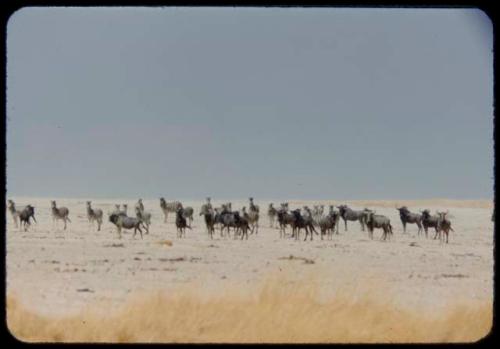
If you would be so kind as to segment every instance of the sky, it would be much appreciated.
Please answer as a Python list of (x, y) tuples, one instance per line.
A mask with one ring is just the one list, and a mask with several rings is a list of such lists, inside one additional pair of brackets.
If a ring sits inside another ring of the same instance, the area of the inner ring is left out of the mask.
[(493, 44), (492, 21), (478, 9), (290, 8), (207, 8), (171, 7), (103, 8), (26, 7), (12, 14), (7, 27), (7, 196), (121, 198), (205, 199), (239, 198), (272, 199), (492, 199), (494, 182), (493, 125)]

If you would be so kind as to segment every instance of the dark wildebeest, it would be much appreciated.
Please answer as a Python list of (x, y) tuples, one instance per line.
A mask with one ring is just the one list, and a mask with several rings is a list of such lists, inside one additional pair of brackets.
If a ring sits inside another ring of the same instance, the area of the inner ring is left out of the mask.
[(230, 229), (231, 227), (235, 229), (235, 234), (236, 234), (239, 227), (239, 223), (241, 218), (239, 214), (239, 212), (235, 211), (233, 212), (229, 211), (225, 205), (223, 206), (226, 207), (222, 212), (216, 211), (215, 219), (215, 223), (219, 223), (221, 226), (221, 237), (223, 236), (223, 232), (224, 228), (227, 228), (227, 233), (230, 238)]
[(31, 225), (30, 221), (30, 217), (33, 218), (34, 222), (36, 222), (36, 220), (34, 214), (34, 207), (30, 205), (28, 205), (19, 213), (20, 225), (21, 230), (24, 224), (24, 231), (27, 231), (27, 227)]
[(373, 232), (375, 228), (379, 228), (383, 229), (383, 234), (380, 240), (385, 240), (393, 234), (392, 227), (390, 223), (390, 219), (385, 216), (381, 215), (376, 215), (374, 211), (365, 211), (364, 215), (366, 219), (365, 222), (370, 238), (373, 239)]
[[(438, 220), (437, 229), (436, 235), (440, 235), (439, 236), (440, 241), (444, 241), (444, 238), (443, 233), (446, 237), (446, 243), (448, 243), (448, 239), (449, 231), (454, 231), (452, 227), (451, 226), (451, 222), (446, 217), (447, 213), (448, 214), (448, 210), (447, 212), (436, 212), (438, 216)], [(436, 237), (435, 235), (434, 240)]]
[(419, 236), (422, 229), (422, 215), (417, 213), (411, 213), (407, 207), (405, 206), (399, 207), (401, 208), (396, 207), (400, 214), (400, 218), (403, 226), (403, 232), (406, 233), (406, 224), (417, 224), (418, 228), (418, 234)]
[(188, 219), (189, 221), (189, 226), (190, 228), (194, 219), (193, 217), (194, 211), (194, 210), (191, 206), (183, 207), (181, 203), (179, 207), (183, 208), (183, 214), (184, 218)]
[(277, 214), (277, 210), (273, 207), (273, 203), (270, 203), (269, 205), (267, 214), (268, 214), (270, 225), (269, 225), (272, 229), (274, 226), (274, 225), (276, 218)]
[(286, 231), (285, 229), (287, 225), (288, 225), (292, 226), (292, 222), (295, 220), (294, 215), (289, 212), (282, 206), (277, 212), (277, 218), (279, 225), (280, 234), (280, 238), (284, 238), (286, 235)]
[(180, 204), (180, 202), (179, 201), (167, 202), (165, 200), (162, 196), (160, 199), (160, 206), (164, 214), (164, 223), (167, 223), (168, 215), (169, 212), (174, 213), (176, 212)]
[(304, 241), (307, 240), (307, 236), (310, 234), (311, 237), (310, 240), (313, 240), (313, 232), (317, 234), (318, 234), (316, 230), (314, 228), (311, 217), (304, 217), (300, 214), (300, 210), (296, 209), (291, 212), (294, 217), (294, 219), (292, 223), (292, 227), (295, 232), (295, 239), (299, 241), (300, 233), (300, 229), (305, 229), (306, 233), (306, 235)]
[(182, 239), (183, 234), (185, 237), (185, 229), (187, 228), (191, 229), (191, 227), (187, 225), (187, 222), (185, 216), (183, 207), (179, 207), (176, 212), (176, 221), (175, 221), (177, 229), (177, 237), (181, 237)]
[(328, 234), (328, 238), (331, 239), (336, 226), (338, 227), (339, 219), (340, 217), (339, 212), (335, 211), (330, 211), (328, 215), (325, 216), (320, 218), (318, 222), (321, 234), (321, 238), (323, 241), (323, 236), (325, 233)]
[(422, 215), (422, 223), (425, 233), (427, 239), (428, 235), (428, 228), (432, 226), (435, 230), (437, 235), (438, 229), (438, 216), (433, 216), (431, 215), (429, 210), (427, 209), (423, 211), (421, 211)]
[(200, 216), (203, 215), (207, 230), (208, 233), (211, 239), (213, 239), (213, 234), (215, 230), (214, 226), (215, 224), (215, 215), (211, 207), (211, 204), (209, 207), (208, 204), (203, 204), (200, 211)]
[(144, 223), (140, 219), (133, 217), (129, 217), (125, 215), (121, 214), (112, 213), (109, 217), (109, 221), (117, 227), (117, 230), (120, 240), (122, 236), (121, 233), (122, 229), (134, 229), (134, 238), (138, 229), (141, 235), (141, 239), (143, 237), (141, 228), (141, 224), (145, 229)]
[(87, 201), (86, 203), (87, 211), (87, 217), (89, 222), (92, 223), (95, 221), (97, 222), (98, 228), (97, 230), (99, 231), (103, 221), (103, 211), (100, 209), (92, 209), (91, 205), (91, 201)]
[(347, 221), (359, 221), (361, 226), (361, 230), (365, 232), (364, 212), (366, 211), (362, 210), (358, 211), (357, 210), (353, 210), (346, 205), (341, 205), (336, 207), (340, 210), (339, 211), (340, 217), (344, 220), (345, 224), (345, 231), (347, 231)]
[[(241, 234), (242, 241), (245, 236), (247, 240), (248, 238), (248, 230), (250, 229), (250, 225), (248, 219), (248, 214), (242, 217), (236, 211), (235, 214), (235, 222), (236, 230), (235, 228), (234, 238), (236, 239), (239, 234)], [(252, 233), (253, 235), (253, 230)]]
[(64, 207), (57, 208), (56, 205), (56, 201), (51, 201), (51, 212), (52, 214), (53, 222), (57, 222), (59, 220), (63, 220), (64, 222), (64, 229), (65, 231), (67, 226), (66, 222), (72, 222), (69, 218), (69, 212), (68, 208)]

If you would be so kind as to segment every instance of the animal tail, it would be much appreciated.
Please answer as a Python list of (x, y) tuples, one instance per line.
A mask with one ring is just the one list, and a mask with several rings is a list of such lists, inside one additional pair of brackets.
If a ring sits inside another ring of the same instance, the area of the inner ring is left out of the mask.
[(66, 218), (70, 223), (71, 221), (69, 217), (68, 215)]

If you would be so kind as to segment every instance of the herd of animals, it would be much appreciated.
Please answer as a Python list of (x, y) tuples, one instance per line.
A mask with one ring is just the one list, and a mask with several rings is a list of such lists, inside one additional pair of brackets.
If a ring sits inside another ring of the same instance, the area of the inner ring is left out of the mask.
[[(344, 221), (344, 227), (347, 232), (347, 221), (359, 221), (362, 231), (367, 230), (369, 236), (372, 240), (374, 229), (382, 229), (382, 235), (381, 240), (388, 240), (393, 234), (393, 228), (389, 218), (370, 209), (354, 210), (345, 205), (336, 206), (330, 205), (328, 214), (324, 212), (324, 205), (315, 205), (312, 209), (305, 205), (302, 209), (290, 210), (287, 202), (280, 204), (280, 208), (276, 208), (270, 203), (267, 212), (270, 227), (279, 228), (280, 238), (290, 237), (299, 240), (301, 230), (305, 231), (304, 242), (308, 237), (313, 241), (313, 233), (332, 240), (333, 234), (338, 234), (340, 218)], [(223, 204), (219, 207), (213, 207), (209, 196), (202, 206), (199, 215), (203, 217), (209, 237), (212, 239), (216, 228), (220, 229), (221, 238), (225, 236), (224, 231), (229, 238), (233, 227), (233, 238), (248, 239), (248, 232), (258, 234), (260, 207), (254, 203), (253, 198), (249, 198), (249, 207), (248, 212), (244, 206), (240, 211), (233, 211), (230, 202)], [(427, 238), (429, 228), (434, 228), (435, 234), (433, 238), (448, 243), (449, 232), (454, 231), (447, 216), (448, 211), (432, 215), (428, 209), (415, 213), (411, 212), (406, 206), (397, 207), (405, 234), (407, 224), (417, 224), (419, 236), (423, 228)], [(116, 226), (119, 238), (123, 229), (128, 230), (134, 229), (134, 238), (138, 230), (142, 238), (142, 228), (148, 235), (151, 222), (151, 213), (146, 212), (141, 198), (135, 205), (135, 216), (129, 216), (127, 212), (127, 205), (115, 205), (115, 210), (108, 213), (108, 220)], [(166, 224), (169, 213), (175, 213), (175, 221), (178, 239), (184, 237), (186, 228), (191, 229), (194, 211), (192, 207), (184, 207), (180, 201), (167, 202), (164, 198), (160, 198), (160, 207), (164, 214), (164, 220)], [(8, 200), (8, 208), (16, 226), (25, 231), (31, 226), (30, 218), (36, 223), (35, 214), (35, 208), (30, 204), (18, 210), (12, 200)], [(51, 212), (53, 224), (62, 219), (65, 230), (70, 221), (68, 207), (57, 207), (56, 201), (51, 201)], [(86, 208), (87, 218), (90, 223), (96, 222), (99, 232), (103, 223), (103, 210), (92, 208), (91, 201), (86, 201)], [(291, 227), (291, 234), (287, 234), (286, 227)], [(494, 221), (494, 210), (490, 220)]]

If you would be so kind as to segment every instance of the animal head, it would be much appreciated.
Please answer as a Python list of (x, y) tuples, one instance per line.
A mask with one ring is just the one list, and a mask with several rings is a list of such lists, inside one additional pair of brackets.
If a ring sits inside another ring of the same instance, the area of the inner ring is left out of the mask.
[(120, 208), (120, 205), (119, 204), (115, 204), (116, 211), (117, 210), (121, 209)]
[(161, 204), (166, 203), (165, 199), (162, 197), (161, 196), (160, 201)]
[(405, 206), (401, 206), (403, 207), (398, 207), (400, 208), (396, 207), (396, 209), (401, 213), (408, 213), (409, 211), (407, 207)]
[(126, 210), (128, 206), (127, 204), (123, 204), (122, 207), (123, 205), (124, 210)]
[(56, 201), (53, 201), (52, 199), (51, 203), (51, 207), (55, 208), (56, 206)]
[(211, 199), (212, 198), (208, 197), (206, 199), (207, 203), (210, 203)]
[(441, 220), (445, 220), (446, 219), (446, 215), (450, 212), (448, 211), (444, 212), (436, 211), (436, 215), (437, 214), (439, 219)]
[(365, 219), (366, 223), (370, 223), (372, 221), (375, 214), (375, 211), (364, 211)]
[(273, 208), (273, 203), (270, 203), (269, 206), (269, 208)]
[(118, 221), (119, 215), (118, 215), (114, 213), (112, 213), (109, 217), (109, 221), (116, 225)]
[(86, 203), (87, 207), (90, 207), (91, 205), (91, 201), (87, 201)]

